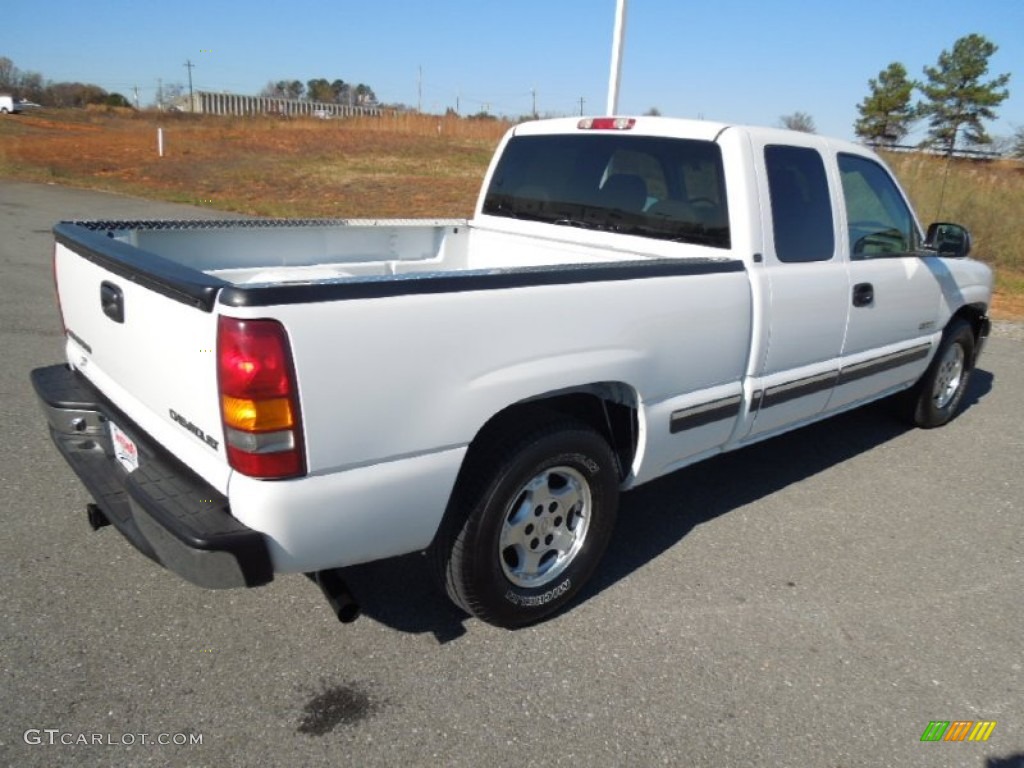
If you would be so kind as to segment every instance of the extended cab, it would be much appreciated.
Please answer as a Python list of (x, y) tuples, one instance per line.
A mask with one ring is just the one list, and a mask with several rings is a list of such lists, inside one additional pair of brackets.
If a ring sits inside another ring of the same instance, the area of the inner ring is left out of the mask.
[(538, 121), (513, 127), (497, 149), (471, 220), (62, 222), (55, 227), (54, 271), (66, 337), (67, 363), (32, 372), (56, 446), (96, 500), (88, 507), (94, 527), (112, 523), (143, 553), (196, 584), (208, 587), (257, 586), (284, 572), (314, 574), (342, 619), (357, 614), (336, 568), (426, 549), (449, 596), (468, 612), (501, 626), (526, 625), (564, 606), (587, 580), (611, 539), (619, 493), (689, 464), (896, 393), (908, 420), (927, 428), (954, 417), (988, 332), (992, 273), (972, 258), (967, 230), (944, 222), (922, 230), (904, 193), (880, 159), (863, 146), (802, 133), (673, 119), (616, 117)]

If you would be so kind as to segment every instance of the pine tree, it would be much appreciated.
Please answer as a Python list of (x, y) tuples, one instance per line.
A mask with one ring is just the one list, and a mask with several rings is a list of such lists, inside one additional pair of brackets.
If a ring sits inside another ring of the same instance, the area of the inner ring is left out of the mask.
[(812, 116), (804, 112), (798, 111), (788, 115), (784, 115), (780, 117), (780, 125), (785, 128), (791, 130), (809, 133), (816, 133), (816, 127)]
[(1017, 128), (1012, 139), (1012, 146), (1009, 153), (1014, 157), (1024, 159), (1024, 126), (1022, 126)]
[(988, 61), (999, 48), (980, 34), (970, 34), (955, 41), (952, 52), (944, 51), (940, 54), (937, 67), (924, 67), (927, 82), (920, 87), (927, 100), (918, 105), (918, 113), (929, 120), (929, 139), (924, 143), (942, 148), (948, 154), (952, 153), (961, 139), (969, 145), (987, 144), (992, 140), (985, 131), (982, 121), (996, 119), (995, 109), (1010, 95), (1005, 88), (1011, 74), (1002, 74), (987, 82), (981, 80), (988, 74)]
[(912, 124), (916, 118), (916, 111), (911, 102), (912, 93), (916, 84), (907, 78), (906, 68), (900, 62), (893, 62), (884, 70), (879, 73), (878, 79), (869, 79), (870, 94), (857, 107), (860, 117), (856, 122), (854, 128), (856, 135), (870, 143), (889, 144), (898, 144), (909, 132)]

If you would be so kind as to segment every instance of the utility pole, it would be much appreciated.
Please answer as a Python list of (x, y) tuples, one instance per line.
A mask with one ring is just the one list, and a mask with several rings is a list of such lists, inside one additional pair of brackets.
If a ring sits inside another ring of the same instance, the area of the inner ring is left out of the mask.
[(189, 58), (184, 65), (188, 70), (190, 102), (189, 103), (189, 111), (193, 113), (194, 109), (193, 84), (192, 79), (192, 70), (195, 66)]
[(580, 109), (580, 116), (583, 116), (584, 112), (584, 109), (585, 99), (582, 95), (579, 99)]
[(422, 114), (422, 67), (421, 64), (418, 68), (418, 79), (417, 83), (418, 95), (418, 101), (417, 112)]
[(137, 85), (133, 87), (134, 95), (135, 108), (139, 110), (139, 89)]
[(158, 110), (163, 111), (163, 97), (162, 82), (162, 78), (158, 78), (158, 83), (156, 95), (156, 99)]
[(532, 105), (532, 111), (531, 113), (532, 117), (537, 118), (538, 116), (537, 112), (536, 89), (531, 87)]
[(626, 0), (617, 0), (617, 7), (613, 40), (611, 64), (606, 114), (615, 115), (618, 111), (619, 83), (621, 75), (622, 53), (626, 22)]

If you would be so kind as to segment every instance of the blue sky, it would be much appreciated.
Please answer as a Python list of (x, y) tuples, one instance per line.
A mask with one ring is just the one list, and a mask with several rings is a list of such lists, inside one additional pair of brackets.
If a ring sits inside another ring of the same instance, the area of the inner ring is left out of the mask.
[[(463, 0), (395, 0), (312, 2), (178, 0), (166, 3), (112, 0), (31, 2), (4, 0), (0, 56), (9, 56), (20, 69), (40, 71), (47, 79), (88, 81), (131, 98), (137, 85), (142, 103), (153, 102), (158, 81), (187, 83), (186, 58), (194, 61), (193, 80), (197, 89), (256, 94), (269, 80), (325, 78), (370, 85), (383, 102), (417, 105), (420, 67), (423, 110), (441, 111), (458, 103), (463, 114), (483, 110), (515, 116), (530, 112), (534, 90), (539, 113), (576, 114), (582, 96), (588, 115), (605, 112), (615, 0), (520, 0), (498, 3)], [(961, 36), (976, 31), (1000, 46), (990, 63), (990, 76), (1011, 72), (1010, 97), (999, 109), (1000, 119), (988, 127), (992, 135), (1007, 135), (1024, 123), (1024, 3), (1020, 0), (926, 1), (830, 0), (629, 0), (619, 112), (636, 114), (655, 106), (666, 115), (774, 126), (782, 115), (802, 111), (813, 116), (819, 133), (851, 138), (857, 105), (868, 92), (867, 81), (893, 61), (901, 61), (915, 77)]]

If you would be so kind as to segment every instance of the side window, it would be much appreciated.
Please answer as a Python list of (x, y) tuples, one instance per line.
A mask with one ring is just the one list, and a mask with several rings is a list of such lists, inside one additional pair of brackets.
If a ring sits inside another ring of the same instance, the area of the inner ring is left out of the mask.
[(851, 259), (862, 259), (885, 254), (899, 254), (916, 251), (919, 245), (919, 236), (912, 214), (887, 171), (877, 163), (867, 158), (849, 154), (840, 154), (838, 160), (845, 200)]
[(830, 195), (823, 159), (817, 151), (810, 148), (774, 145), (765, 147), (765, 158), (768, 180), (776, 255), (781, 262), (805, 262), (826, 261), (832, 259), (835, 251), (835, 240)]

